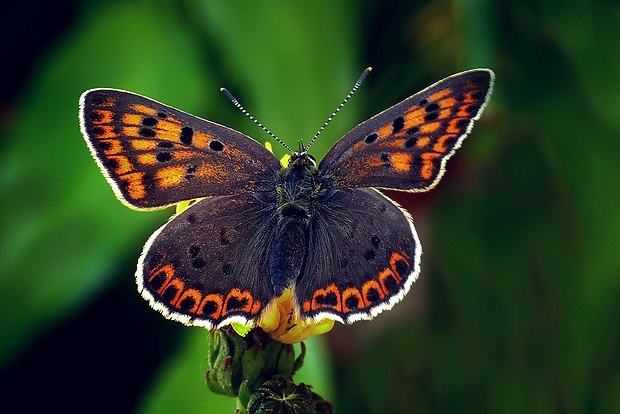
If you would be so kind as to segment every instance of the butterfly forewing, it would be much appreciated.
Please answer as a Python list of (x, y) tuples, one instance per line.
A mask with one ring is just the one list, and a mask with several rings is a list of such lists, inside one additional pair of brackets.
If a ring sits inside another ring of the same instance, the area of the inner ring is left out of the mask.
[(280, 167), (278, 159), (259, 143), (241, 133), (215, 123), (198, 118), (155, 101), (129, 92), (111, 89), (95, 89), (83, 93), (80, 103), (80, 120), (83, 134), (92, 153), (121, 201), (133, 208), (148, 209), (163, 207), (186, 200), (208, 196), (222, 195), (254, 191), (269, 182)]
[(464, 139), (481, 113), (491, 92), (494, 72), (484, 69), (463, 72), (449, 77), (412, 96), (357, 126), (336, 143), (325, 156), (319, 168), (326, 176), (331, 177), (335, 186), (340, 188), (363, 187), (374, 187), (413, 191), (424, 191), (433, 187), (442, 176), (445, 164)]

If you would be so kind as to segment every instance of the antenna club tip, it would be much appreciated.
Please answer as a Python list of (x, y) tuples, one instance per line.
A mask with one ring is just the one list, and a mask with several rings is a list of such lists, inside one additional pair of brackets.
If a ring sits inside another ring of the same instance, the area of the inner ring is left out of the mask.
[(227, 91), (227, 89), (223, 87), (222, 86), (219, 90), (221, 91), (219, 92), (223, 92)]
[(369, 66), (369, 67), (366, 68), (366, 71), (370, 72), (374, 69), (373, 68)]

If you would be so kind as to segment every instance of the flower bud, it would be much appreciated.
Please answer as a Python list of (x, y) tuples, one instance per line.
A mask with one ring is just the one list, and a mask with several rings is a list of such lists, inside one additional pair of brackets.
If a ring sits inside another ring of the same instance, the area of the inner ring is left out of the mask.
[(296, 385), (289, 377), (277, 376), (271, 380), (264, 383), (250, 398), (247, 407), (248, 414), (287, 413), (314, 414), (328, 414), (332, 413), (333, 409), (330, 403), (324, 400), (319, 396), (311, 391), (311, 387), (304, 384)]

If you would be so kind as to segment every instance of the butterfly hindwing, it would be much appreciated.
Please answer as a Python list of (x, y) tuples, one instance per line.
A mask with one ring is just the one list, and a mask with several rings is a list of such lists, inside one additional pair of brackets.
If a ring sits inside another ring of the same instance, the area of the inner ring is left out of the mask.
[(369, 319), (392, 306), (403, 298), (420, 272), (421, 247), (410, 215), (393, 201), (374, 189), (341, 189), (329, 195), (329, 203), (318, 203), (309, 230), (309, 238), (305, 268), (296, 286), (295, 291), (302, 318), (318, 320), (328, 318), (348, 323), (363, 319)]
[(188, 114), (137, 94), (113, 89), (94, 89), (83, 93), (80, 102), (80, 117), (82, 131), (93, 156), (108, 179), (119, 199), (132, 208), (145, 209), (159, 208), (194, 198), (254, 191), (273, 176), (281, 166), (276, 157), (260, 144), (243, 134), (215, 123)]
[(435, 186), (442, 176), (446, 162), (460, 145), (481, 113), (491, 93), (494, 74), (486, 68), (464, 72), (448, 77), (364, 122), (349, 132), (328, 151), (319, 168), (326, 175), (332, 177), (335, 186), (344, 188), (359, 187), (373, 187), (412, 191), (425, 191)]
[(166, 317), (191, 325), (204, 326), (208, 328), (219, 327), (234, 321), (245, 323), (256, 320), (274, 294), (268, 280), (267, 256), (269, 248), (273, 243), (276, 216), (274, 210), (255, 196), (241, 193), (241, 195), (212, 197), (201, 200), (173, 218), (153, 234), (145, 246), (138, 264), (136, 275), (138, 289), (154, 308), (161, 311)]

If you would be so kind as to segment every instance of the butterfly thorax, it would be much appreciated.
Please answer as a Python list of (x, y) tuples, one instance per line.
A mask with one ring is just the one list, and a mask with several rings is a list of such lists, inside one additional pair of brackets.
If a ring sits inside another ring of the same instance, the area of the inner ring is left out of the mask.
[(277, 210), (282, 221), (292, 220), (307, 224), (310, 217), (313, 203), (321, 192), (321, 187), (316, 164), (313, 158), (305, 153), (294, 153), (290, 159), (287, 167), (282, 168), (278, 173), (276, 185), (277, 199)]
[(276, 237), (273, 247), (270, 253), (270, 277), (275, 293), (279, 295), (286, 289), (293, 287), (295, 281), (301, 273), (306, 255), (308, 227), (311, 221), (313, 207), (317, 199), (324, 191), (314, 159), (305, 152), (293, 154), (287, 166), (281, 169), (278, 173), (276, 183), (276, 205), (278, 217)]

